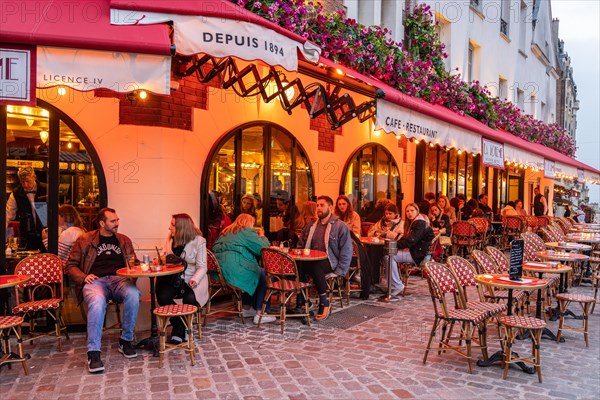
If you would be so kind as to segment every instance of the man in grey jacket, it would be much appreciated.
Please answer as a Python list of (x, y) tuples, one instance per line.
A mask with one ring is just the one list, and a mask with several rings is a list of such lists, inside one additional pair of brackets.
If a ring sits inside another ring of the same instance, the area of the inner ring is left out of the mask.
[(326, 252), (328, 256), (327, 260), (311, 263), (306, 272), (311, 275), (319, 295), (319, 308), (318, 313), (315, 317), (316, 320), (325, 320), (330, 314), (330, 305), (327, 296), (327, 286), (326, 279), (332, 274), (343, 276), (348, 272), (352, 256), (352, 241), (348, 227), (333, 214), (333, 200), (328, 196), (319, 196), (317, 200), (317, 221), (311, 222), (304, 227), (298, 246), (307, 249), (318, 250)]

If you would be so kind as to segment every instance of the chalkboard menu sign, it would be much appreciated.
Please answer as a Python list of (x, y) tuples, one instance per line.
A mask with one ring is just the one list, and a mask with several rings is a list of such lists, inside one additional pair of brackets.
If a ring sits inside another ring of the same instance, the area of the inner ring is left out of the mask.
[(509, 276), (511, 280), (521, 280), (522, 272), (523, 259), (524, 241), (521, 239), (511, 241), (510, 265), (509, 272)]

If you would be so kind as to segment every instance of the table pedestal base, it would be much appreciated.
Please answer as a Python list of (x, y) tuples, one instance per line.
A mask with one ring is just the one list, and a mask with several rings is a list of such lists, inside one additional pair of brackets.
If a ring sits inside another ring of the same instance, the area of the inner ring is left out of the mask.
[[(558, 307), (551, 309), (550, 314), (550, 316), (549, 320), (551, 321), (555, 321), (559, 319), (560, 317), (560, 312)], [(575, 314), (571, 311), (567, 309), (565, 312), (565, 316), (570, 316), (574, 319), (578, 320), (582, 320), (583, 318), (584, 317)]]
[[(542, 329), (542, 334), (541, 338), (553, 341), (556, 341), (556, 336), (552, 331), (547, 328)], [(531, 332), (528, 330), (523, 333), (523, 334), (516, 336), (517, 341), (518, 340), (523, 340), (527, 339), (531, 337)], [(565, 341), (564, 337), (561, 337), (560, 341), (561, 343), (565, 342)]]
[[(480, 367), (488, 367), (492, 365), (496, 362), (500, 361), (503, 363), (504, 356), (504, 352), (501, 350), (495, 353), (486, 360), (478, 360), (476, 364)], [(517, 366), (524, 372), (528, 374), (535, 374), (536, 372), (535, 367), (531, 367), (527, 365), (523, 362), (513, 363)], [(512, 355), (515, 357), (519, 357), (517, 353), (513, 352)]]
[(154, 357), (158, 357), (159, 355), (159, 351), (160, 347), (159, 338), (158, 336), (150, 336), (150, 337), (143, 339), (139, 342), (136, 344), (136, 348), (141, 349), (152, 351)]

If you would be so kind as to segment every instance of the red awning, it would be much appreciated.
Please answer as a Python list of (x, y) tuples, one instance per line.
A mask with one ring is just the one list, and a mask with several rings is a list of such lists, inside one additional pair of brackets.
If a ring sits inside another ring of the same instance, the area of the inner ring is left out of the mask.
[(171, 45), (166, 26), (114, 26), (110, 24), (110, 0), (87, 0), (83, 2), (47, 0), (24, 0), (22, 1), (4, 2), (0, 19), (0, 42), (15, 44), (22, 44), (123, 52), (162, 55), (170, 55), (170, 49)]

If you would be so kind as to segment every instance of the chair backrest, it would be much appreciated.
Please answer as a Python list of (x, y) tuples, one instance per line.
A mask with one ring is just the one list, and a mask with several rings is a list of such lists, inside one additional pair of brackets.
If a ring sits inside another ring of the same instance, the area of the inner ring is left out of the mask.
[(470, 222), (474, 225), (475, 225), (477, 233), (481, 235), (481, 234), (485, 234), (488, 230), (489, 224), (489, 222), (487, 218), (479, 217), (469, 218), (468, 222)]
[[(524, 238), (524, 245), (523, 262), (538, 261), (538, 258), (535, 253), (543, 250), (543, 244), (541, 249), (538, 244), (530, 237), (526, 237), (528, 238)], [(537, 237), (537, 235), (533, 234), (532, 235)]]
[(537, 216), (537, 226), (540, 227), (544, 227), (548, 225), (549, 223), (549, 218), (545, 216)]
[(526, 224), (529, 229), (530, 227), (532, 231), (536, 231), (538, 229), (539, 225), (538, 220), (536, 216), (525, 216), (524, 219), (525, 217)]
[(471, 239), (477, 237), (477, 229), (475, 225), (469, 221), (456, 221), (452, 226), (452, 236), (461, 239)]
[(209, 281), (211, 285), (217, 284), (218, 285), (225, 285), (226, 283), (219, 264), (214, 254), (211, 250), (207, 250), (207, 269)]
[[(426, 263), (425, 268), (427, 275), (428, 283), (436, 314), (442, 312), (447, 318), (448, 314), (446, 295), (452, 295), (455, 301), (463, 301), (457, 299), (462, 299), (456, 279), (447, 266), (443, 264), (431, 261)], [(437, 308), (441, 305), (441, 310)]]
[(553, 222), (546, 227), (554, 234), (554, 235), (557, 241), (565, 241), (565, 235), (564, 233), (557, 223)]
[(480, 301), (484, 301), (484, 296), (480, 286), (476, 283), (475, 278), (477, 272), (474, 266), (467, 260), (461, 257), (455, 256), (450, 256), (446, 263), (454, 275), (458, 284), (462, 289), (461, 293), (465, 302), (468, 301), (467, 290), (468, 287), (476, 287)]
[(568, 224), (566, 219), (564, 217), (560, 217), (555, 220), (557, 224), (560, 228), (564, 235), (568, 233), (570, 228)]
[(495, 247), (491, 246), (487, 246), (485, 250), (495, 262), (498, 268), (501, 273), (508, 273), (510, 265), (509, 261), (505, 254), (499, 249)]
[(361, 264), (360, 255), (359, 246), (353, 239), (352, 241), (352, 256), (356, 261), (356, 267), (359, 271), (361, 268)]
[(525, 232), (522, 237), (526, 242), (531, 242), (531, 244), (535, 250), (536, 251), (543, 251), (545, 248), (544, 242), (537, 234), (530, 232)]
[(554, 232), (551, 231), (547, 228), (540, 228), (540, 231), (542, 235), (545, 242), (556, 242), (561, 241), (555, 236)]
[(500, 272), (498, 267), (494, 261), (489, 255), (482, 251), (478, 250), (473, 250), (471, 254), (475, 260), (476, 264), (477, 264), (478, 272), (484, 274), (492, 274)]
[(373, 222), (362, 222), (361, 225), (361, 236), (365, 237), (368, 236), (368, 233), (371, 228), (374, 224)]
[[(56, 255), (49, 253), (42, 253), (29, 256), (19, 262), (15, 268), (15, 275), (26, 275), (31, 277), (31, 280), (14, 288), (17, 293), (19, 288), (26, 288), (29, 292), (30, 300), (35, 300), (36, 287), (47, 287), (50, 289), (52, 298), (63, 298), (63, 266), (60, 258)], [(19, 298), (17, 295), (17, 302), (19, 302)]]
[(296, 263), (290, 255), (273, 248), (266, 247), (261, 250), (261, 257), (264, 269), (266, 274), (283, 279), (290, 276), (298, 276)]
[(525, 221), (523, 217), (517, 216), (507, 216), (503, 218), (503, 228), (505, 232), (516, 233), (522, 233), (525, 228)]

